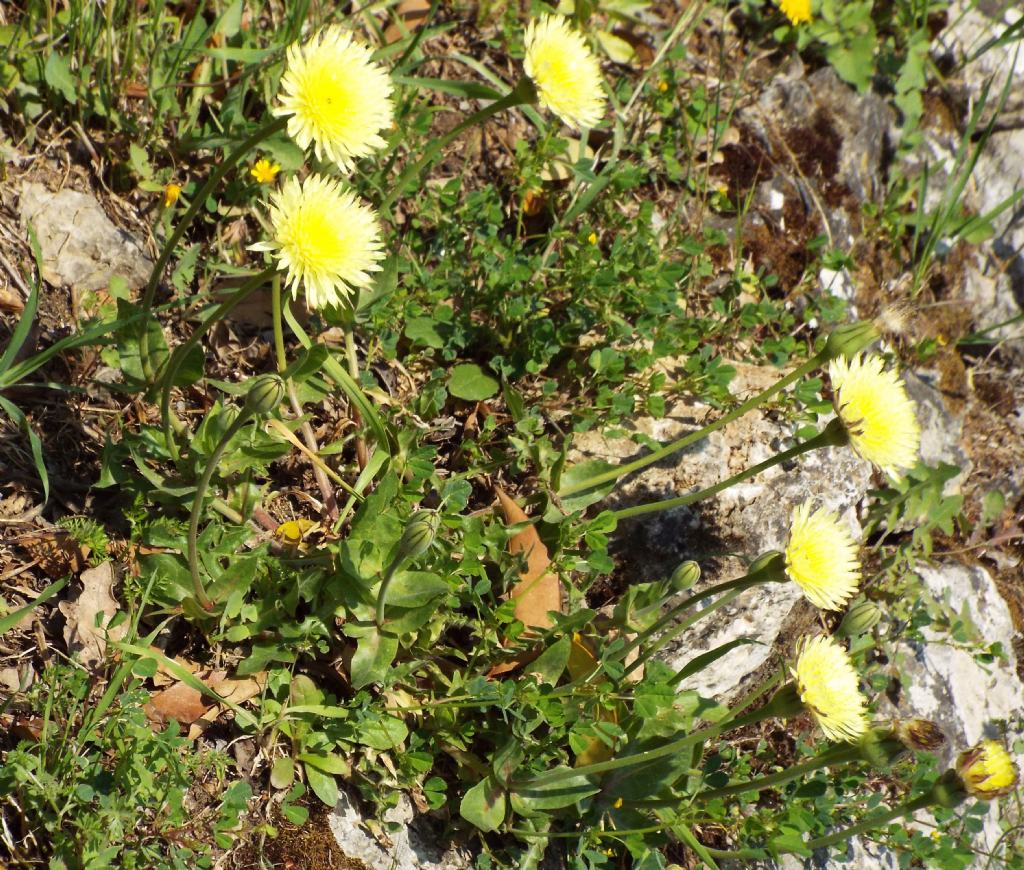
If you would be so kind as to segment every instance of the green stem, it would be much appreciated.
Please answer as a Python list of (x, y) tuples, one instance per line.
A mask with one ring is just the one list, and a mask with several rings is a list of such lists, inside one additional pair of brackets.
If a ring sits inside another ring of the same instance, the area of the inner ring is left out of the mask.
[(524, 76), (508, 95), (497, 100), (469, 117), (444, 136), (433, 140), (426, 146), (420, 159), (405, 169), (378, 208), (381, 213), (388, 214), (391, 206), (402, 194), (407, 186), (420, 175), (441, 150), (457, 138), (460, 134), (473, 125), (483, 122), (494, 115), (509, 108), (536, 102), (536, 91), (532, 82)]
[(235, 419), (223, 434), (207, 462), (202, 476), (198, 482), (191, 513), (188, 537), (188, 561), (196, 598), (202, 608), (208, 611), (212, 609), (213, 603), (206, 592), (199, 572), (197, 550), (197, 541), (199, 520), (202, 509), (203, 500), (213, 474), (230, 441), (252, 415), (252, 411), (247, 407), (243, 407)]
[[(276, 118), (256, 131), (246, 139), (219, 164), (214, 169), (200, 189), (193, 197), (190, 205), (177, 225), (162, 247), (143, 294), (141, 307), (145, 312), (150, 309), (161, 277), (178, 243), (189, 226), (201, 209), (205, 208), (206, 201), (226, 175), (258, 144), (286, 127), (288, 118)], [(140, 351), (144, 372), (149, 360), (148, 334), (144, 329), (141, 334)]]
[(282, 310), (282, 292), (280, 275), (276, 274), (272, 281), (272, 297), (271, 295), (273, 332), (277, 371), (280, 373), (285, 371), (287, 364), (283, 333)]
[(382, 579), (378, 594), (376, 605), (376, 624), (379, 630), (384, 628), (386, 599), (389, 587), (401, 563), (405, 560), (401, 558), (396, 558), (389, 565)]
[(918, 810), (929, 807), (935, 803), (935, 796), (930, 789), (929, 791), (888, 811), (864, 819), (858, 823), (824, 836), (810, 840), (805, 844), (807, 849), (814, 850), (831, 846), (837, 843), (846, 841), (855, 836), (875, 830), (881, 826), (904, 816), (912, 814)]
[[(835, 747), (804, 763), (755, 779), (701, 792), (694, 796), (695, 801), (703, 803), (729, 796), (761, 790), (781, 785), (826, 766), (848, 762), (861, 757), (860, 749), (855, 743)], [(664, 806), (669, 804), (658, 801), (639, 801), (638, 806)]]
[(705, 499), (772, 467), (818, 448), (832, 446), (840, 446), (848, 443), (848, 434), (839, 418), (835, 418), (819, 434), (786, 450), (719, 483), (701, 490), (671, 499), (639, 505), (611, 512), (614, 517), (618, 520), (687, 505)]
[[(737, 594), (757, 584), (777, 579), (774, 572), (764, 568), (733, 580), (714, 585), (681, 601), (645, 630), (641, 632), (620, 650), (615, 655), (621, 659), (648, 639), (668, 626), (682, 613), (704, 600), (715, 595), (733, 592)], [(715, 608), (722, 605), (716, 602)], [(708, 611), (701, 611), (702, 615)]]
[(192, 334), (185, 342), (175, 348), (168, 362), (161, 384), (161, 420), (168, 449), (175, 460), (179, 455), (171, 430), (170, 398), (175, 376), (191, 350), (214, 325), (225, 317), (238, 305), (274, 275), (277, 269), (270, 268), (252, 277), (244, 283), (230, 296), (220, 303), (218, 307)]
[(552, 770), (539, 774), (528, 781), (514, 784), (519, 788), (526, 789), (539, 785), (582, 776), (587, 776), (627, 767), (645, 764), (668, 756), (675, 755), (699, 742), (710, 740), (728, 731), (758, 722), (775, 714), (775, 706), (770, 702), (765, 705), (737, 718), (706, 728), (660, 746), (636, 754), (572, 768)]
[(822, 365), (830, 357), (822, 351), (765, 390), (744, 402), (714, 422), (650, 453), (641, 458), (564, 487), (559, 490), (558, 495), (564, 497), (596, 487), (647, 467), (688, 446), (705, 438), (756, 407), (775, 394)]
[[(661, 637), (659, 645), (650, 647), (627, 666), (623, 674), (623, 679), (644, 664), (656, 653), (658, 649), (690, 628), (702, 619), (734, 600), (747, 589), (764, 582), (782, 582), (783, 578), (756, 576), (745, 577), (719, 585), (720, 591), (726, 591), (720, 597), (703, 609), (684, 620), (680, 621)], [(669, 622), (678, 614), (680, 605), (656, 623)], [(684, 604), (689, 605), (696, 602), (689, 598)]]

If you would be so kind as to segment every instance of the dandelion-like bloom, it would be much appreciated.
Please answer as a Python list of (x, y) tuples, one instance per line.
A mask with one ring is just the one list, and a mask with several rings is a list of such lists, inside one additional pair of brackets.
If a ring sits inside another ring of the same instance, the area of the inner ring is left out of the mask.
[(603, 81), (598, 60), (590, 50), (581, 34), (570, 27), (563, 16), (547, 14), (530, 22), (525, 35), (525, 48), (524, 71), (536, 87), (540, 102), (567, 124), (578, 129), (594, 127), (603, 117), (606, 101), (602, 85)]
[(783, 14), (790, 20), (791, 24), (795, 26), (801, 23), (811, 21), (811, 0), (779, 0), (779, 7)]
[(818, 636), (804, 639), (798, 647), (796, 663), (792, 673), (796, 681), (798, 695), (805, 706), (812, 714), (828, 740), (851, 742), (858, 740), (868, 729), (865, 700), (859, 689), (859, 677), (844, 649), (831, 637)]
[(175, 183), (170, 183), (165, 186), (163, 193), (163, 203), (165, 208), (170, 208), (179, 198), (182, 191), (182, 187)]
[(368, 286), (372, 281), (370, 273), (381, 268), (379, 261), (384, 257), (376, 215), (370, 207), (358, 201), (352, 193), (342, 190), (339, 181), (312, 174), (302, 184), (293, 176), (286, 180), (279, 191), (271, 193), (270, 219), (274, 232), (270, 240), (250, 246), (252, 250), (271, 252), (287, 273), (286, 282), (296, 298), (300, 285), (305, 289), (308, 309), (340, 305), (352, 289)]
[(849, 360), (839, 357), (830, 363), (829, 372), (836, 395), (837, 412), (849, 434), (851, 445), (861, 457), (893, 476), (916, 463), (920, 440), (920, 431), (913, 404), (895, 371), (885, 369), (883, 359), (876, 355), (862, 356), (858, 354)]
[(268, 159), (264, 158), (257, 161), (255, 165), (251, 168), (250, 173), (257, 182), (261, 184), (268, 184), (273, 183), (281, 169), (280, 165), (276, 163), (271, 163)]
[(386, 71), (371, 60), (371, 50), (337, 26), (331, 26), (314, 35), (306, 45), (293, 44), (287, 49), (286, 69), (281, 81), (281, 105), (272, 112), (278, 116), (290, 116), (287, 129), (290, 135), (303, 150), (312, 143), (317, 157), (330, 159), (347, 172), (355, 161), (384, 146), (380, 131), (390, 127), (393, 121), (392, 83)]
[(985, 740), (960, 755), (956, 766), (957, 772), (967, 792), (976, 798), (987, 801), (1002, 797), (1012, 792), (1016, 786), (1018, 779), (1018, 773), (1013, 760), (1002, 744), (995, 740)]
[(785, 552), (786, 574), (795, 582), (814, 605), (826, 610), (839, 610), (856, 594), (860, 578), (860, 568), (857, 555), (857, 545), (848, 529), (843, 526), (836, 514), (823, 508), (812, 512), (812, 502), (806, 501), (794, 510), (788, 543)]

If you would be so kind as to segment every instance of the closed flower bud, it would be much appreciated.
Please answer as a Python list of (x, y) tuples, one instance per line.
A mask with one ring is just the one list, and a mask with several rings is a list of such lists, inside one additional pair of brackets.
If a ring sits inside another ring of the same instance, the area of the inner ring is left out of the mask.
[(426, 552), (433, 542), (439, 525), (440, 515), (434, 510), (420, 510), (412, 514), (402, 534), (396, 555), (396, 560), (407, 560), (415, 558)]
[(936, 751), (942, 747), (946, 741), (946, 737), (936, 724), (928, 720), (922, 719), (911, 719), (894, 722), (893, 733), (907, 748), (916, 751)]
[(1015, 789), (1018, 781), (1018, 772), (1013, 760), (1001, 742), (994, 740), (985, 740), (959, 755), (955, 769), (967, 792), (975, 798), (988, 801), (1008, 795)]
[(694, 561), (688, 560), (681, 563), (675, 570), (671, 576), (670, 582), (673, 588), (677, 591), (684, 591), (691, 588), (699, 579), (701, 575), (701, 570), (699, 565)]
[(285, 386), (283, 381), (277, 374), (265, 374), (252, 379), (246, 396), (245, 403), (246, 408), (253, 413), (263, 415), (271, 413), (283, 400), (285, 393)]
[(876, 327), (870, 322), (856, 322), (837, 327), (828, 337), (824, 351), (827, 359), (831, 360), (840, 357), (850, 358), (879, 338), (879, 333)]
[(870, 729), (860, 738), (858, 744), (861, 756), (873, 766), (879, 769), (888, 769), (907, 753), (906, 745), (885, 729), (880, 730)]
[(847, 638), (852, 638), (867, 633), (880, 621), (882, 614), (880, 609), (871, 601), (862, 601), (851, 606), (835, 632), (836, 636)]

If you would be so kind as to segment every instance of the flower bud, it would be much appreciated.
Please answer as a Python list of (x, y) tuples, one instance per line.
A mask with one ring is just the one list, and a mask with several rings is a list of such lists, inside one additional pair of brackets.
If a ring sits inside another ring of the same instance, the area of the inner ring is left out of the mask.
[(1014, 790), (1018, 781), (1018, 772), (1013, 760), (1003, 745), (997, 740), (985, 740), (960, 755), (957, 760), (956, 771), (966, 791), (975, 798), (988, 801), (1005, 796)]
[(894, 722), (893, 733), (901, 743), (909, 749), (916, 751), (937, 751), (945, 744), (946, 738), (944, 734), (935, 723), (924, 719), (911, 719)]
[(880, 337), (877, 329), (871, 322), (855, 322), (837, 327), (828, 337), (824, 350), (824, 354), (827, 360), (835, 359), (840, 356), (850, 358)]
[(836, 637), (851, 638), (867, 633), (880, 621), (882, 614), (880, 609), (871, 601), (862, 601), (851, 606), (835, 632)]
[(438, 512), (431, 510), (420, 510), (412, 514), (402, 534), (396, 554), (396, 560), (404, 561), (418, 557), (427, 551), (433, 542), (439, 525), (440, 517)]
[(886, 729), (870, 729), (857, 741), (861, 756), (874, 767), (883, 770), (889, 768), (908, 752), (906, 746)]
[(283, 400), (285, 393), (285, 386), (283, 381), (277, 374), (266, 374), (257, 377), (252, 380), (246, 395), (245, 406), (249, 411), (255, 414), (264, 415), (271, 413)]
[(699, 564), (691, 560), (683, 561), (674, 571), (670, 580), (672, 587), (677, 591), (684, 591), (694, 586), (701, 576), (701, 570)]

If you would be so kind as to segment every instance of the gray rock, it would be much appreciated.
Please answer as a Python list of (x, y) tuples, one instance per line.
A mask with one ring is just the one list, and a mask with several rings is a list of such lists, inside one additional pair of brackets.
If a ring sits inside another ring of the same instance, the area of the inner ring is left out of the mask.
[(920, 370), (916, 372), (904, 372), (904, 381), (909, 396), (915, 404), (917, 417), (921, 430), (920, 456), (926, 464), (934, 466), (942, 462), (958, 466), (962, 472), (947, 483), (945, 490), (947, 494), (959, 491), (960, 484), (969, 476), (973, 466), (960, 444), (963, 431), (963, 420), (961, 415), (955, 414), (948, 408), (938, 387), (939, 373)]
[[(700, 588), (740, 576), (745, 568), (739, 559), (720, 560), (730, 552), (739, 552), (751, 559), (768, 550), (784, 548), (793, 509), (809, 497), (841, 515), (856, 532), (855, 510), (870, 484), (871, 468), (848, 449), (827, 449), (804, 455), (787, 467), (777, 466), (698, 504), (626, 520), (618, 537), (626, 541), (629, 570), (638, 582), (667, 575), (683, 559), (694, 558), (706, 569)], [(747, 590), (730, 604), (705, 618), (659, 654), (672, 668), (679, 669), (690, 659), (743, 635), (761, 642), (736, 647), (712, 667), (690, 678), (684, 685), (710, 697), (725, 698), (739, 690), (744, 680), (767, 661), (784, 625), (803, 598), (798, 588), (790, 584), (772, 584)], [(792, 428), (755, 410), (699, 443), (627, 479), (609, 500), (610, 507), (668, 498), (695, 489), (704, 488), (772, 456), (789, 444)], [(662, 419), (641, 418), (635, 421), (636, 429), (663, 443), (677, 438), (720, 413), (705, 406), (679, 403)], [(641, 452), (631, 439), (609, 439), (595, 432), (578, 437), (573, 462), (591, 457), (620, 462)], [(778, 379), (778, 371), (739, 365), (732, 389), (744, 395), (761, 390)]]
[(384, 820), (396, 828), (385, 832), (381, 827), (379, 839), (372, 836), (366, 830), (368, 823), (347, 794), (343, 792), (329, 819), (329, 825), (340, 847), (348, 857), (359, 859), (373, 870), (464, 870), (472, 866), (473, 860), (469, 850), (453, 844), (443, 844), (439, 835), (426, 817), (417, 815), (410, 801), (403, 793), (400, 797), (398, 805), (385, 813)]
[(38, 237), (43, 258), (44, 278), (52, 285), (68, 285), (79, 291), (93, 291), (106, 288), (114, 275), (121, 276), (134, 290), (147, 282), (153, 264), (133, 237), (113, 224), (93, 196), (68, 189), (53, 193), (41, 184), (26, 181), (20, 192), (20, 220), (23, 227), (32, 226)]

